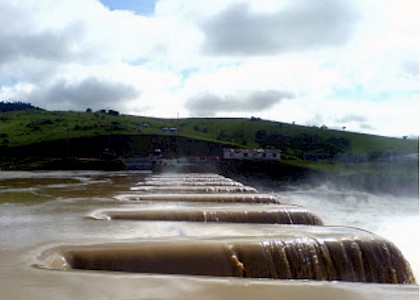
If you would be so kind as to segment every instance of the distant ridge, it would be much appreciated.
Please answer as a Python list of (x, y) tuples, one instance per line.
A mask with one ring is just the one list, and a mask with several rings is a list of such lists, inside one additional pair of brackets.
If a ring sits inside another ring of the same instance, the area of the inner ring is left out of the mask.
[(36, 107), (29, 103), (19, 102), (21, 101), (10, 102), (6, 102), (2, 101), (1, 103), (0, 101), (0, 112), (20, 111), (25, 110), (43, 110), (42, 108)]

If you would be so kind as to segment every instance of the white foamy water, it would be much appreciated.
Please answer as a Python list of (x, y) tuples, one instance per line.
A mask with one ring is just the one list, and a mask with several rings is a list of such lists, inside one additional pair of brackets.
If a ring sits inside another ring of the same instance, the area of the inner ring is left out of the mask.
[(388, 195), (378, 195), (364, 192), (348, 190), (341, 190), (331, 186), (326, 185), (322, 185), (314, 188), (309, 188), (299, 189), (292, 191), (276, 193), (282, 202), (288, 204), (292, 203), (304, 206), (321, 217), (326, 225), (339, 225), (357, 227), (377, 234), (393, 242), (401, 251), (409, 262), (417, 279), (420, 279), (420, 244), (417, 239), (420, 228), (419, 209), (419, 199), (415, 197)]

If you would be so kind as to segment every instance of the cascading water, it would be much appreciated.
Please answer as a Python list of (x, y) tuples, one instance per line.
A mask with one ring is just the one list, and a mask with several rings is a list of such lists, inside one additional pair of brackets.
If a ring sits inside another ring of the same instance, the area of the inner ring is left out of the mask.
[(166, 194), (144, 194), (139, 193), (135, 194), (121, 194), (114, 197), (121, 201), (131, 202), (134, 201), (156, 201), (179, 202), (194, 202), (198, 203), (203, 202), (236, 203), (281, 203), (276, 197), (272, 195), (256, 194), (245, 194), (247, 193), (239, 194), (224, 194), (220, 193), (208, 194), (184, 194), (180, 193)]
[(257, 190), (255, 188), (242, 186), (191, 186), (186, 185), (182, 186), (138, 186), (130, 188), (133, 191), (144, 193), (163, 193), (161, 192), (170, 193), (195, 193), (193, 194), (200, 193), (257, 193)]
[[(62, 172), (57, 174), (41, 173), (25, 173), (28, 179), (24, 186), (11, 173), (7, 182), (0, 179), (0, 197), (7, 194), (7, 199), (28, 199), (33, 195), (34, 203), (25, 204), (11, 203), (1, 204), (0, 217), (0, 264), (2, 268), (2, 287), (0, 293), (2, 299), (45, 299), (52, 296), (62, 299), (192, 299), (304, 299), (331, 300), (418, 299), (418, 287), (408, 263), (394, 244), (372, 233), (348, 227), (321, 226), (321, 220), (309, 210), (293, 205), (286, 193), (279, 195), (254, 193), (186, 192), (181, 188), (228, 188), (244, 186), (219, 175), (203, 174), (167, 174), (162, 176), (140, 173)], [(140, 187), (159, 188), (155, 192), (135, 190)], [(321, 201), (314, 204), (318, 211), (324, 207)], [(61, 270), (67, 272), (48, 272), (39, 268)], [(40, 183), (47, 176), (46, 184)]]
[(144, 273), (177, 274), (251, 278), (292, 279), (301, 279), (357, 282), (407, 284), (416, 283), (411, 270), (405, 259), (394, 245), (377, 237), (355, 231), (353, 234), (361, 238), (334, 237), (326, 238), (304, 235), (304, 231), (297, 237), (280, 236), (275, 239), (250, 239), (220, 241), (202, 240), (145, 242), (134, 244), (112, 244), (85, 246), (71, 246), (50, 250), (54, 254), (55, 260), (47, 259), (47, 263), (41, 266), (45, 268), (96, 270)]
[(211, 208), (191, 209), (180, 208), (174, 209), (148, 209), (138, 210), (134, 209), (128, 210), (98, 211), (93, 213), (88, 217), (98, 220), (138, 220), (149, 221), (153, 220), (160, 221), (184, 221), (207, 222), (249, 223), (266, 224), (291, 224), (314, 225), (322, 225), (322, 220), (317, 216), (302, 207), (286, 205), (280, 206), (249, 206), (242, 205), (240, 209), (230, 206), (225, 206), (212, 209)]
[(142, 182), (137, 183), (138, 186), (146, 186), (150, 187), (157, 186), (159, 187), (164, 186), (166, 187), (171, 186), (196, 186), (215, 187), (219, 186), (236, 187), (242, 187), (243, 185), (244, 184), (238, 182), (221, 180), (213, 181), (197, 181), (187, 180), (183, 179), (185, 180), (174, 180), (166, 181), (168, 180), (162, 181), (154, 180)]
[[(333, 235), (327, 238), (306, 235), (304, 231), (297, 236), (259, 241), (233, 241), (229, 242), (187, 241), (178, 244), (168, 243), (132, 245), (126, 244), (122, 246), (109, 245), (73, 248), (64, 248), (56, 253), (64, 263), (64, 269), (79, 269), (153, 273), (224, 276), (251, 278), (302, 279), (337, 281), (387, 283), (415, 283), (414, 277), (408, 264), (394, 245), (375, 236), (364, 233), (352, 234), (357, 238), (350, 238), (346, 235), (337, 237)], [(264, 210), (261, 205), (257, 206), (261, 210), (251, 209), (229, 210), (229, 206), (219, 210), (201, 209), (181, 209), (167, 210), (157, 209), (101, 212), (96, 219), (119, 220), (140, 220), (220, 222), (237, 222), (321, 225), (322, 221), (306, 212), (289, 210)], [(244, 186), (195, 186), (193, 181), (188, 185), (179, 185), (171, 186), (170, 182), (176, 178), (155, 176), (154, 180), (148, 179), (153, 185), (136, 186), (129, 189), (138, 192), (137, 196), (127, 196), (136, 200), (181, 201), (195, 201), (224, 202), (228, 199), (238, 203), (247, 200), (255, 205), (263, 199), (269, 201), (274, 199), (258, 195), (252, 198), (229, 194), (225, 195), (220, 194), (244, 192), (257, 193), (256, 189)], [(176, 191), (193, 193), (184, 195), (172, 194)], [(183, 184), (193, 177), (183, 176)], [(278, 228), (279, 232), (288, 231), (286, 227)], [(217, 180), (224, 182), (221, 177), (211, 177)], [(152, 192), (161, 192), (158, 194), (145, 194)], [(168, 180), (168, 185), (160, 184)]]

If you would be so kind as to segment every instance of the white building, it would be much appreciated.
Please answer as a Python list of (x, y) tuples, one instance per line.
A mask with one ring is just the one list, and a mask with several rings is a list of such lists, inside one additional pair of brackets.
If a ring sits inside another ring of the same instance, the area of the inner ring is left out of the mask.
[(279, 149), (240, 149), (226, 148), (224, 149), (223, 150), (223, 159), (234, 159), (249, 160), (253, 159), (272, 160), (281, 160), (281, 150)]

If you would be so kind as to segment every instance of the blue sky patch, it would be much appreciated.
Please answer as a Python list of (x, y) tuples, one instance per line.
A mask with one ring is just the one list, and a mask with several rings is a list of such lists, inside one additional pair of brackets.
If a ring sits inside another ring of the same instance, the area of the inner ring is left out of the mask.
[(154, 12), (155, 8), (156, 0), (100, 0), (100, 2), (111, 10), (126, 10), (131, 11), (139, 15), (152, 15)]

